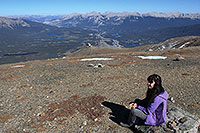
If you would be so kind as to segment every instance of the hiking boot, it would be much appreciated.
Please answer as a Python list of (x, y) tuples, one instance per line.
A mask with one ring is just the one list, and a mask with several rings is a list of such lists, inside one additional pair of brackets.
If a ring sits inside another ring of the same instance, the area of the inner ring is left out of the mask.
[(129, 128), (133, 126), (134, 125), (123, 123), (124, 122), (120, 122), (120, 125), (123, 127)]

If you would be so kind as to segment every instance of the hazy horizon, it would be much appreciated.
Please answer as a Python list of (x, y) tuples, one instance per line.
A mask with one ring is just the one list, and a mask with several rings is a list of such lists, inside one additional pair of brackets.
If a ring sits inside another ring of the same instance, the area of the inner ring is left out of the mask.
[[(6, 17), (19, 16), (65, 16), (73, 14), (89, 14), (94, 12), (102, 14), (107, 13), (137, 13), (141, 14), (154, 13), (154, 12), (157, 13), (167, 13), (165, 14), (170, 13), (181, 13), (188, 14), (184, 12), (173, 11), (175, 12), (158, 12), (154, 11), (142, 13), (140, 12), (129, 12), (125, 11), (121, 12), (114, 12), (110, 11), (100, 12), (93, 11), (91, 12), (83, 12), (85, 13), (79, 12), (75, 12), (67, 14), (45, 14), (47, 15), (43, 14), (29, 14), (15, 15), (7, 15), (2, 17)], [(200, 14), (200, 13), (187, 13), (190, 14)]]
[(165, 1), (155, 0), (148, 1), (142, 0), (138, 1), (134, 0), (120, 0), (116, 1), (112, 0), (100, 0), (102, 1), (94, 0), (61, 0), (57, 1), (51, 0), (28, 0), (30, 1), (22, 0), (7, 0), (5, 1), (1, 1), (0, 4), (1, 5), (0, 12), (0, 16), (33, 15), (66, 15), (74, 13), (88, 13), (93, 12), (93, 11), (102, 13), (107, 12), (138, 12), (142, 14), (152, 12), (158, 12), (167, 13), (171, 12), (192, 13), (200, 13), (200, 0), (181, 0), (183, 1), (177, 0), (169, 0)]

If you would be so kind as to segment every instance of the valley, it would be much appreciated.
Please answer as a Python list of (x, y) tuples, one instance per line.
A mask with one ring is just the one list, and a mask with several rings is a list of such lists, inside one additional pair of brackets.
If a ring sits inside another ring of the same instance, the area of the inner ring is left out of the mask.
[(25, 62), (31, 60), (44, 60), (52, 58), (60, 58), (66, 56), (66, 51), (75, 51), (84, 47), (90, 44), (97, 47), (106, 47), (129, 48), (146, 45), (158, 44), (172, 38), (187, 36), (200, 36), (200, 14), (167, 13), (163, 14), (155, 13), (155, 12), (147, 14), (133, 13), (114, 13), (110, 12), (104, 13), (90, 12), (92, 13), (81, 14), (77, 14), (54, 16), (20, 16), (0, 17), (0, 64), (5, 64), (21, 62)]

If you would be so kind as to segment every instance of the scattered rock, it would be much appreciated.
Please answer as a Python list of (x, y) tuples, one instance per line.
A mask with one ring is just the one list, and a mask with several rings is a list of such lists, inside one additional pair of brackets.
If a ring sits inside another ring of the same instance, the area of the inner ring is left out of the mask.
[(179, 61), (184, 60), (184, 57), (179, 55), (172, 61)]
[(93, 67), (98, 68), (103, 68), (105, 66), (101, 64), (97, 64), (97, 65)]
[(106, 65), (103, 65), (99, 63), (100, 64), (94, 65), (96, 64), (88, 64), (88, 67), (101, 68), (102, 68)]
[(85, 121), (81, 124), (86, 125), (87, 125), (87, 121)]
[(50, 91), (49, 94), (53, 93), (53, 91)]
[(82, 128), (87, 125), (87, 121), (83, 121), (80, 127), (81, 128)]
[(45, 116), (45, 113), (41, 113), (40, 116)]
[(173, 97), (170, 97), (169, 100), (173, 103), (175, 103), (175, 101)]
[(174, 121), (170, 121), (167, 123), (167, 127), (172, 130), (178, 130), (177, 124), (178, 123)]
[(92, 64), (88, 64), (88, 67), (94, 67), (96, 65)]
[(148, 51), (153, 51), (153, 49), (149, 49)]
[(22, 96), (19, 96), (17, 99), (17, 101), (21, 101), (27, 99)]
[(180, 119), (179, 120), (180, 123), (184, 123), (188, 120), (187, 117), (184, 117)]

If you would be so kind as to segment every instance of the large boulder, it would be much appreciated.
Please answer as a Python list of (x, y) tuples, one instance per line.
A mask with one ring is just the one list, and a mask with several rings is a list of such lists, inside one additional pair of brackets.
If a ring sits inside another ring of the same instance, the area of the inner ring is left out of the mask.
[(198, 132), (198, 128), (200, 124), (200, 119), (198, 117), (191, 114), (190, 113), (183, 110), (177, 107), (173, 106), (168, 106), (167, 113), (167, 121), (161, 126), (154, 126), (140, 125), (136, 125), (134, 130), (138, 131), (136, 132), (151, 133), (163, 133), (168, 132), (175, 133), (173, 132), (180, 133), (196, 133)]

